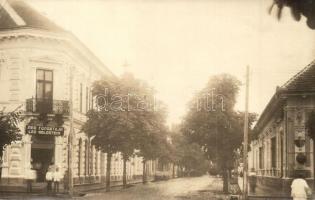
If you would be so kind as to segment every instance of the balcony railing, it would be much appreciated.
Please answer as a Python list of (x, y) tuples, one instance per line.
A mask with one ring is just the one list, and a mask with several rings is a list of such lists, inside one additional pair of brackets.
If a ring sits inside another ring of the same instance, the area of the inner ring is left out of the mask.
[(43, 114), (58, 114), (69, 115), (69, 101), (60, 100), (44, 99), (32, 98), (26, 100), (26, 112), (36, 113)]

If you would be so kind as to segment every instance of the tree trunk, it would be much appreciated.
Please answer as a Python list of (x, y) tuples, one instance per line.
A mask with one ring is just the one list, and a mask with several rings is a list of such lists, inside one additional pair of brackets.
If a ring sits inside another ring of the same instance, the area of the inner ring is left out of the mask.
[(111, 153), (107, 153), (107, 159), (106, 174), (106, 191), (109, 192), (110, 190), (110, 178), (111, 172), (110, 174), (111, 166), (111, 161), (112, 155)]
[(224, 169), (223, 172), (223, 192), (226, 194), (228, 194), (228, 173), (226, 169)]
[(142, 176), (143, 181), (142, 179), (143, 184), (146, 184), (147, 182), (146, 166), (146, 161), (147, 160), (143, 159), (143, 178)]
[(124, 155), (123, 162), (123, 188), (127, 188), (127, 169), (126, 171), (127, 157), (126, 159)]
[(173, 162), (172, 169), (172, 178), (175, 178), (175, 164)]

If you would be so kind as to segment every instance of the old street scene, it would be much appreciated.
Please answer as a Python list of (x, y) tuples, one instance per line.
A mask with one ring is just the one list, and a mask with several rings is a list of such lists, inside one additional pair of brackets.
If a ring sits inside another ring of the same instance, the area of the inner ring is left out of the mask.
[(315, 199), (315, 46), (315, 0), (220, 0), (199, 1), (187, 0), (149, 1), (107, 0), (63, 0), (0, 0), (0, 199), (73, 199), (92, 200), (96, 199), (131, 200), (250, 200), (281, 199), (306, 200)]

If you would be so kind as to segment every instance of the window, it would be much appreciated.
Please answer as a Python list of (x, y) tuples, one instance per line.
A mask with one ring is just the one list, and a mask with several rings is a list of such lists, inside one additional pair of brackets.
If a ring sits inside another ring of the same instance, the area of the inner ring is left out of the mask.
[(37, 85), (36, 98), (39, 99), (52, 99), (53, 93), (53, 74), (51, 70), (45, 70), (39, 69), (38, 68), (36, 78), (37, 76)]
[(89, 150), (90, 148), (89, 159), (89, 164), (90, 162), (89, 167), (90, 167), (89, 171), (89, 175), (93, 175), (94, 170), (93, 169), (94, 165), (93, 161), (94, 163), (94, 149), (92, 145), (90, 145)]
[(80, 85), (80, 111), (82, 114), (82, 110), (84, 109), (82, 109), (83, 105), (82, 103), (83, 91), (83, 87), (81, 82)]
[(51, 70), (37, 69), (36, 76), (36, 110), (42, 113), (44, 113), (42, 112), (48, 113), (52, 111), (53, 88), (53, 73)]
[(89, 89), (90, 88), (86, 87), (86, 112), (88, 112), (89, 108)]
[(276, 137), (272, 137), (274, 138), (271, 138), (271, 166), (272, 168), (276, 168), (277, 166), (276, 167), (277, 157), (276, 142)]
[(263, 161), (264, 161), (263, 147), (259, 147), (259, 169), (263, 169), (264, 165)]
[(89, 144), (87, 138), (85, 141), (85, 170), (84, 172), (85, 176), (89, 175)]
[(81, 163), (82, 149), (82, 140), (80, 137), (78, 145), (78, 176), (82, 175), (81, 174)]

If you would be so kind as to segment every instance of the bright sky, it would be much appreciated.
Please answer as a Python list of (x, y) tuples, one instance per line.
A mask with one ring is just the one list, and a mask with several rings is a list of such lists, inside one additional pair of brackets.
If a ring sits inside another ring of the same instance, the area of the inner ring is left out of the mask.
[[(286, 9), (280, 22), (275, 18), (275, 12), (270, 16), (267, 11), (272, 1), (268, 0), (162, 0), (63, 0), (28, 0), (35, 8), (58, 24), (74, 34), (89, 48), (117, 75), (121, 74), (124, 70), (123, 65), (126, 61), (129, 65), (128, 69), (137, 77), (143, 79), (156, 88), (159, 98), (167, 104), (169, 109), (169, 123), (178, 123), (185, 114), (188, 102), (192, 97), (194, 93), (205, 86), (209, 76), (225, 72), (232, 74), (244, 82), (246, 65), (251, 66), (250, 87), (250, 111), (260, 114), (275, 91), (276, 85), (282, 85), (291, 77), (314, 59), (315, 49), (313, 44), (315, 40), (315, 32), (308, 29), (304, 19), (300, 22), (296, 22), (291, 18), (290, 11)], [(238, 100), (237, 110), (244, 110), (244, 86), (243, 84)]]

